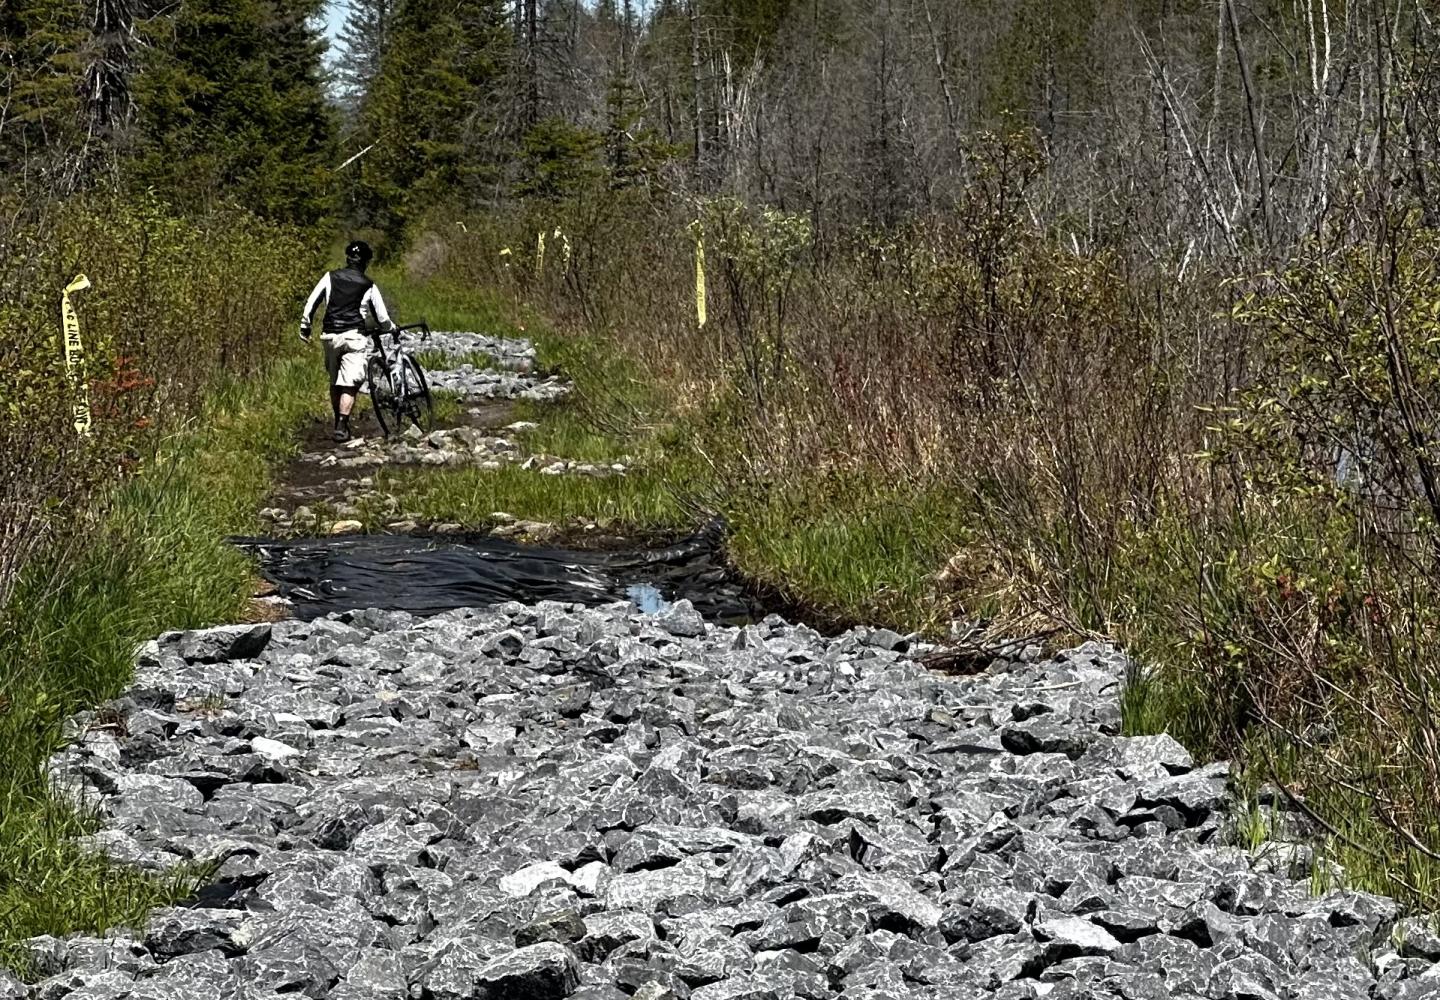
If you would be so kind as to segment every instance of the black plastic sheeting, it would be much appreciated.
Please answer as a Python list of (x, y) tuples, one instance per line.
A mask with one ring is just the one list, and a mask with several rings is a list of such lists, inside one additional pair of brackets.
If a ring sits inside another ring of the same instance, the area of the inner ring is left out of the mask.
[(375, 608), (428, 615), (459, 607), (483, 606), (513, 600), (529, 603), (548, 600), (595, 605), (630, 599), (646, 610), (658, 610), (663, 603), (688, 598), (705, 618), (734, 625), (757, 620), (765, 613), (730, 576), (721, 557), (724, 525), (716, 521), (685, 540), (666, 547), (626, 552), (600, 552), (544, 548), (483, 536), (456, 538), (387, 535), (281, 540), (238, 538), (231, 541), (257, 555), (262, 573), (294, 607), (296, 617), (308, 620), (336, 612)]

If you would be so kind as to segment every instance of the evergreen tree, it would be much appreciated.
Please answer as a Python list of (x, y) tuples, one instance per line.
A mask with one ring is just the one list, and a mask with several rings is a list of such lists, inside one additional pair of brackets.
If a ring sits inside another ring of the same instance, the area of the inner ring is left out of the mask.
[(379, 75), (399, 0), (350, 0), (348, 14), (339, 35), (340, 59), (337, 74), (342, 102), (346, 111), (353, 116), (359, 113), (365, 98), (371, 91)]
[(84, 67), (79, 54), (84, 38), (84, 7), (80, 0), (0, 0), (0, 176), (14, 182), (28, 179), (54, 186), (83, 142), (83, 108), (81, 93)]
[(504, 0), (405, 0), (396, 13), (378, 78), (366, 102), (361, 126), (377, 143), (375, 150), (359, 163), (358, 179), (362, 220), (398, 236), (407, 222), (442, 200), (474, 194), (481, 185), (495, 179), (498, 156), (493, 142), (499, 119), (498, 96), (513, 45)]
[(187, 0), (152, 30), (152, 47), (135, 87), (140, 114), (142, 152), (135, 173), (140, 183), (155, 187), (183, 204), (199, 204), (218, 197), (231, 198), (269, 217), (311, 225), (331, 211), (335, 118), (325, 98), (322, 59), (325, 44), (317, 26), (324, 0)]

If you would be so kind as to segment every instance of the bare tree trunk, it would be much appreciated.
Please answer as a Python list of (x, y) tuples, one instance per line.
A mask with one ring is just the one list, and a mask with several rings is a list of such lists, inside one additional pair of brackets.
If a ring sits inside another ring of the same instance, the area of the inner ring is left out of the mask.
[(532, 125), (539, 119), (540, 92), (539, 79), (538, 28), (537, 0), (524, 0), (526, 83), (526, 123)]
[(1203, 155), (1208, 159), (1212, 158), (1214, 134), (1220, 118), (1223, 72), (1223, 62), (1226, 10), (1223, 4), (1218, 7), (1218, 20), (1216, 26), (1216, 47), (1211, 99), (1210, 119), (1207, 124)]
[(701, 180), (705, 158), (705, 135), (703, 121), (701, 62), (700, 53), (700, 31), (699, 0), (689, 0), (690, 60), (692, 95), (693, 139), (693, 167), (697, 181)]
[(935, 64), (945, 106), (947, 124), (950, 132), (952, 142), (958, 152), (962, 144), (956, 108), (948, 72), (938, 34), (936, 30), (930, 0), (921, 0), (933, 52)]
[(1233, 0), (1224, 0), (1230, 25), (1233, 46), (1242, 82), (1253, 149), (1257, 164), (1261, 209), (1264, 225), (1265, 240), (1268, 245), (1273, 236), (1274, 222), (1271, 200), (1271, 184), (1270, 167), (1265, 150), (1262, 131), (1258, 118), (1253, 84), (1247, 59), (1245, 53)]

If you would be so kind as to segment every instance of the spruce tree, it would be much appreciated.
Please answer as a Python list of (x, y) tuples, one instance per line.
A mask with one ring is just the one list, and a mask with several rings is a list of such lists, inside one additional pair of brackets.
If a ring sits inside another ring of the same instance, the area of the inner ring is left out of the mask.
[(399, 0), (350, 0), (349, 11), (339, 34), (340, 57), (336, 74), (343, 106), (350, 115), (357, 115), (379, 76), (383, 59), (388, 43)]
[(139, 183), (157, 188), (182, 204), (199, 205), (217, 198), (230, 198), (268, 217), (310, 225), (333, 211), (334, 113), (325, 99), (322, 57), (325, 45), (317, 24), (324, 0), (186, 0), (171, 15), (152, 27), (152, 46), (135, 85), (141, 131), (141, 154), (135, 170)]
[(83, 106), (80, 92), (84, 69), (79, 53), (85, 36), (84, 5), (78, 0), (0, 0), (0, 177), (14, 183), (28, 180), (54, 187), (83, 142)]
[(469, 196), (495, 176), (494, 134), (500, 115), (500, 88), (512, 49), (505, 0), (405, 0), (396, 13), (378, 78), (367, 98), (361, 126), (376, 141), (376, 149), (361, 161), (358, 176), (362, 220), (398, 236), (408, 221), (439, 202)]

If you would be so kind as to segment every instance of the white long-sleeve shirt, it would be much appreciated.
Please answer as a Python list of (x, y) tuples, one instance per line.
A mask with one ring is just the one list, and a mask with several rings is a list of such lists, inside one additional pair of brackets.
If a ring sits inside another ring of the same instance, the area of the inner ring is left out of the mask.
[[(372, 284), (361, 300), (360, 309), (366, 328), (378, 327), (386, 331), (393, 330), (395, 325), (389, 315), (378, 285)], [(306, 301), (302, 315), (301, 325), (307, 327), (311, 325), (313, 314), (322, 301), (328, 304), (331, 291), (331, 272), (326, 272), (319, 280)]]

